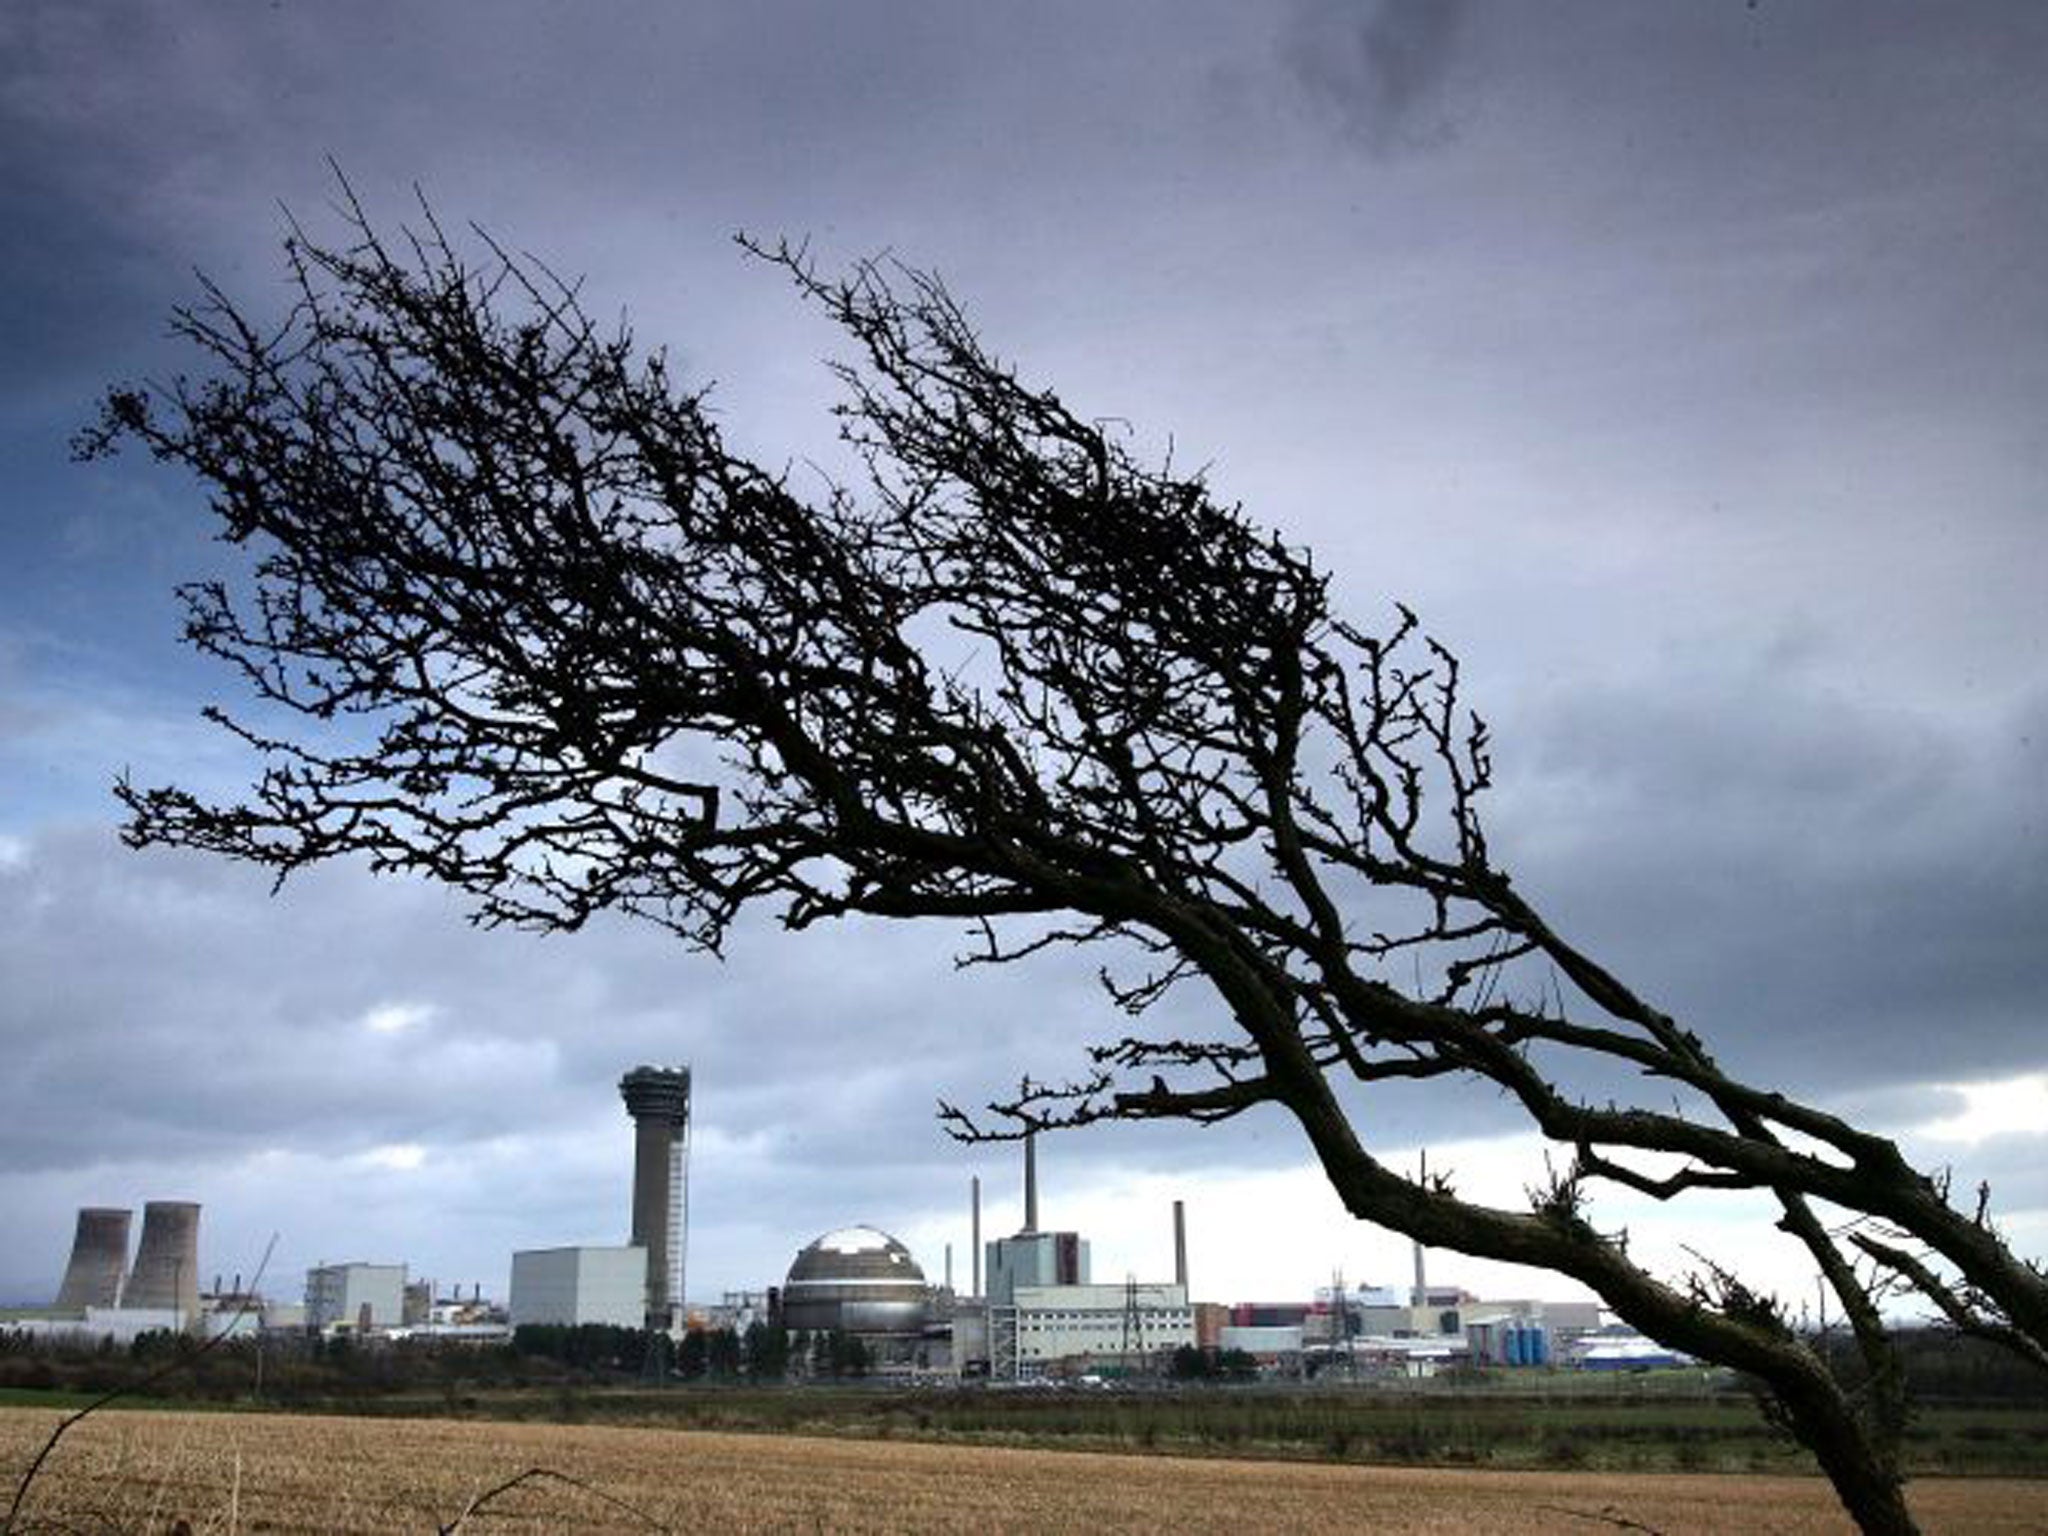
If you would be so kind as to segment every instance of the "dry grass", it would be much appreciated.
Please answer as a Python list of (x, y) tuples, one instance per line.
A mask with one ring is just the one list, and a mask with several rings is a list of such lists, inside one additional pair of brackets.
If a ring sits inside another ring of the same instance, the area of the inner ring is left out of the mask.
[[(554, 1477), (530, 1482), (490, 1501), (461, 1527), (466, 1532), (824, 1532), (1340, 1532), (1581, 1533), (1645, 1528), (1666, 1533), (1846, 1532), (1827, 1485), (1817, 1478), (1456, 1471), (1185, 1459), (635, 1429), (461, 1422), (103, 1411), (69, 1434), (30, 1494), (24, 1528), (36, 1532), (164, 1532), (187, 1520), (193, 1533), (433, 1531), (454, 1520), (478, 1494), (536, 1465), (590, 1485), (588, 1491)], [(1989, 1480), (1917, 1482), (1913, 1501), (1930, 1532), (2048, 1532), (2048, 1483)], [(0, 1409), (0, 1461), (10, 1484), (57, 1418), (49, 1411)]]

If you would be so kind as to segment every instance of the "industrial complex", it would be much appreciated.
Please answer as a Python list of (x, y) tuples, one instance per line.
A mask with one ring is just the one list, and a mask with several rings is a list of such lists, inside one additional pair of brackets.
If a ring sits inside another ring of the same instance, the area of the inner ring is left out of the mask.
[(1014, 1233), (982, 1241), (980, 1179), (969, 1180), (971, 1279), (957, 1290), (948, 1243), (943, 1278), (935, 1284), (903, 1242), (876, 1227), (851, 1223), (799, 1243), (786, 1274), (756, 1290), (726, 1293), (718, 1303), (689, 1304), (685, 1293), (692, 1078), (688, 1066), (636, 1066), (618, 1085), (634, 1133), (629, 1241), (613, 1246), (544, 1246), (513, 1252), (504, 1300), (440, 1295), (397, 1262), (323, 1263), (306, 1272), (301, 1298), (282, 1302), (198, 1278), (199, 1205), (158, 1199), (144, 1205), (140, 1236), (130, 1257), (131, 1209), (96, 1206), (79, 1211), (72, 1252), (53, 1306), (0, 1316), (0, 1327), (125, 1339), (162, 1328), (209, 1334), (260, 1329), (392, 1339), (425, 1335), (460, 1341), (504, 1340), (523, 1325), (607, 1325), (671, 1335), (761, 1323), (792, 1335), (857, 1339), (869, 1368), (880, 1373), (1009, 1381), (1162, 1373), (1180, 1352), (1227, 1353), (1265, 1373), (1367, 1372), (1430, 1375), (1448, 1365), (1630, 1367), (1669, 1359), (1651, 1344), (1606, 1327), (1596, 1303), (1485, 1299), (1428, 1282), (1419, 1245), (1412, 1287), (1347, 1287), (1340, 1276), (1303, 1301), (1196, 1302), (1189, 1283), (1184, 1202), (1171, 1204), (1174, 1268), (1171, 1279), (1097, 1279), (1082, 1233), (1041, 1226), (1035, 1138), (1023, 1138), (1024, 1225)]

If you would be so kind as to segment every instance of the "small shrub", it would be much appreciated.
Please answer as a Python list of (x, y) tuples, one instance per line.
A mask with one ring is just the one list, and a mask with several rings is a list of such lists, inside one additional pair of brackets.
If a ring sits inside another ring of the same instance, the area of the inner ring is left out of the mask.
[(1587, 1453), (1582, 1443), (1576, 1438), (1553, 1437), (1543, 1444), (1540, 1454), (1542, 1461), (1549, 1466), (1568, 1468), (1583, 1467), (1587, 1461)]

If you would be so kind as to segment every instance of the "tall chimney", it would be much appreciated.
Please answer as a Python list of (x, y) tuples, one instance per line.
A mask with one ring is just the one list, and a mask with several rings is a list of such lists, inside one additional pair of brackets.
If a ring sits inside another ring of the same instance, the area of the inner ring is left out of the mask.
[(1174, 1271), (1175, 1283), (1185, 1291), (1188, 1284), (1188, 1271), (1183, 1200), (1177, 1199), (1172, 1203), (1174, 1243)]
[(981, 1188), (979, 1178), (977, 1174), (971, 1178), (971, 1260), (973, 1281), (971, 1297), (978, 1300), (981, 1294), (981, 1272), (982, 1252), (981, 1229)]
[(675, 1290), (680, 1281), (679, 1152), (689, 1116), (691, 1077), (688, 1067), (665, 1068), (643, 1065), (630, 1070), (618, 1084), (627, 1111), (636, 1124), (631, 1242), (647, 1251), (645, 1326), (651, 1330), (667, 1330), (675, 1314)]
[(176, 1309), (188, 1321), (198, 1313), (197, 1233), (201, 1206), (194, 1202), (152, 1201), (144, 1206), (143, 1226), (134, 1262), (122, 1292), (123, 1305), (133, 1308)]
[(1038, 1205), (1035, 1148), (1035, 1131), (1027, 1131), (1024, 1138), (1025, 1212), (1023, 1232), (1034, 1233), (1038, 1230)]
[(945, 1258), (945, 1268), (944, 1289), (950, 1295), (953, 1289), (953, 1246), (950, 1241), (945, 1244), (944, 1254)]
[(73, 1247), (55, 1304), (59, 1309), (76, 1312), (88, 1307), (116, 1307), (127, 1263), (131, 1210), (119, 1208), (85, 1208), (78, 1211)]
[[(1426, 1307), (1428, 1303), (1425, 1274), (1424, 1247), (1417, 1238), (1413, 1243), (1414, 1286), (1411, 1305), (1416, 1308)], [(1426, 1148), (1420, 1153), (1418, 1183), (1426, 1188), (1427, 1180)]]

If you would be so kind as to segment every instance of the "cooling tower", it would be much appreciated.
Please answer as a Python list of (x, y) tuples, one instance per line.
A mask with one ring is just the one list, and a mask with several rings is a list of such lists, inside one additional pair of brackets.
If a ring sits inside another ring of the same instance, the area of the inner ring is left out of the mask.
[(667, 1330), (680, 1311), (685, 1208), (686, 1153), (691, 1077), (689, 1069), (639, 1066), (624, 1075), (619, 1090), (636, 1127), (631, 1243), (645, 1248), (648, 1256), (646, 1327)]
[(142, 1230), (132, 1270), (122, 1291), (122, 1304), (129, 1308), (176, 1309), (189, 1318), (196, 1315), (198, 1304), (197, 1240), (200, 1206), (195, 1202), (155, 1201), (145, 1204)]
[(78, 1212), (74, 1244), (55, 1306), (66, 1311), (81, 1311), (88, 1307), (113, 1307), (118, 1304), (126, 1265), (132, 1212), (124, 1208), (84, 1208)]

